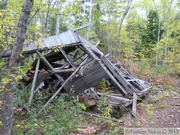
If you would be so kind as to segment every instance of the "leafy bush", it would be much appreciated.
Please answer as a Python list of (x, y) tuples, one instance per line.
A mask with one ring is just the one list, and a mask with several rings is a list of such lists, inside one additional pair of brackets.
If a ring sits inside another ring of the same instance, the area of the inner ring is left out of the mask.
[[(64, 98), (60, 97), (61, 98), (57, 98), (50, 104), (49, 104), (42, 114), (38, 115), (39, 108), (42, 107), (42, 103), (46, 102), (44, 100), (51, 94), (43, 94), (43, 92), (42, 91), (38, 98), (32, 102), (37, 102), (32, 104), (36, 106), (33, 106), (27, 109), (29, 110), (23, 109), (22, 111), (18, 112), (15, 113), (15, 122), (13, 128), (14, 133), (19, 135), (40, 134), (63, 135), (68, 134), (68, 135), (80, 125), (82, 119), (81, 116), (77, 115), (78, 111), (79, 111), (77, 107), (75, 105), (75, 101), (71, 100), (67, 102)], [(28, 100), (27, 99), (29, 98), (29, 94), (24, 89), (21, 89), (17, 90), (17, 95), (15, 100), (16, 106), (21, 106), (25, 105)], [(43, 96), (47, 95), (46, 96), (46, 97)]]

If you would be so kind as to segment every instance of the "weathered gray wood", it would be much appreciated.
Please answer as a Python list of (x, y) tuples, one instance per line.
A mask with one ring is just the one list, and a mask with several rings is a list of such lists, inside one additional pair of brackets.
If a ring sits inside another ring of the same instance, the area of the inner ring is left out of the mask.
[(56, 73), (54, 74), (59, 73), (69, 73), (74, 71), (76, 69), (72, 68), (67, 68), (69, 69), (59, 69), (61, 70), (57, 69), (53, 69), (52, 73)]
[(78, 72), (82, 65), (80, 65), (69, 77), (65, 80), (61, 86), (54, 94), (46, 103), (40, 110), (38, 113), (40, 114), (47, 106), (59, 93), (69, 80), (75, 75), (76, 75), (77, 71)]
[(38, 93), (39, 88), (40, 90), (41, 84), (39, 84), (34, 91), (34, 95), (37, 91)]
[(95, 46), (96, 47), (99, 45), (100, 41), (98, 41)]
[(81, 113), (95, 117), (103, 118), (103, 120), (106, 119), (107, 120), (111, 120), (116, 122), (120, 122), (120, 123), (125, 121), (123, 120), (109, 117), (104, 117), (100, 115), (87, 112), (81, 111), (79, 112)]
[(137, 94), (135, 93), (133, 93), (133, 98), (132, 111), (132, 116), (136, 117), (136, 113), (137, 99)]
[(107, 74), (112, 81), (112, 82), (117, 89), (122, 93), (120, 94), (127, 95), (128, 95), (127, 91), (124, 89), (114, 77), (104, 65), (99, 61), (99, 62), (104, 70), (105, 70)]
[(41, 70), (39, 74), (37, 75), (37, 79), (35, 87), (36, 89), (41, 83), (52, 75), (53, 74), (49, 72), (44, 70)]
[[(98, 60), (100, 56), (101, 56), (104, 54), (89, 42), (85, 39), (83, 37), (79, 36), (82, 43), (82, 45), (87, 53), (93, 58)], [(101, 66), (106, 72), (109, 77), (113, 82), (115, 86), (119, 89), (122, 94), (127, 95), (128, 93), (126, 91), (119, 83), (109, 71), (100, 61), (98, 61)], [(96, 55), (94, 54), (95, 52), (96, 54)]]
[(107, 79), (108, 77), (106, 73), (100, 65), (96, 60), (94, 60), (86, 64), (83, 62), (86, 62), (86, 58), (81, 64), (85, 65), (83, 66), (82, 67), (78, 72), (79, 73), (75, 76), (69, 81), (68, 82), (65, 86), (64, 88), (67, 92), (68, 91), (73, 87), (73, 89), (75, 92), (75, 94), (79, 94), (78, 93), (83, 91), (95, 85), (96, 85), (101, 82), (102, 79), (105, 78)]
[(113, 75), (113, 76), (117, 78), (117, 80), (121, 83), (128, 93), (132, 94), (133, 92), (137, 92), (129, 82), (127, 81), (126, 80), (120, 73), (119, 71), (118, 73), (118, 69), (104, 56), (102, 56), (101, 59), (103, 62), (107, 67)]
[(5, 57), (9, 57), (11, 55), (12, 51), (13, 50), (8, 50), (0, 52), (0, 58)]
[[(112, 95), (107, 95), (107, 97), (108, 97), (119, 100), (120, 101), (130, 102), (131, 100), (126, 98)], [(97, 92), (98, 95), (103, 95), (103, 93)]]
[(84, 48), (86, 53), (93, 58), (96, 59), (98, 58), (99, 55), (100, 57), (103, 53), (99, 50), (93, 45), (88, 41), (81, 36), (79, 34), (79, 37), (82, 43), (83, 48)]
[(87, 24), (85, 25), (80, 27), (73, 30), (74, 32), (75, 30), (75, 32), (85, 28), (89, 27), (89, 24)]
[(40, 59), (38, 59), (37, 62), (34, 76), (32, 84), (30, 96), (29, 101), (29, 107), (31, 103), (33, 98), (35, 86), (37, 78), (37, 76), (39, 68), (40, 63)]
[[(39, 51), (36, 51), (36, 52), (43, 62), (49, 69), (53, 70), (54, 69), (50, 63), (48, 62), (46, 58), (42, 57)], [(62, 83), (64, 80), (60, 75), (56, 74), (54, 75), (60, 80), (61, 80)]]
[(61, 47), (60, 49), (59, 49), (61, 53), (62, 53), (66, 60), (72, 67), (76, 67), (72, 60), (70, 58)]

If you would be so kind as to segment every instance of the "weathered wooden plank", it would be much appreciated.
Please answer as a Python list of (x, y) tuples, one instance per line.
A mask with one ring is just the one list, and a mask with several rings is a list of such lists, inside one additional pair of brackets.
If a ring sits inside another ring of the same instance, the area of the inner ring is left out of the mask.
[[(108, 97), (119, 100), (119, 101), (130, 102), (131, 102), (131, 100), (126, 98), (112, 95), (107, 95), (107, 97)], [(103, 95), (103, 93), (97, 92), (98, 95)]]
[(56, 73), (54, 74), (59, 73), (69, 73), (75, 71), (75, 68), (69, 68), (67, 69), (53, 69), (52, 73)]
[(119, 90), (121, 94), (126, 95), (128, 95), (127, 91), (123, 88), (115, 78), (109, 71), (102, 63), (102, 62), (99, 61), (99, 62), (101, 65), (101, 66), (106, 72), (109, 77), (109, 78), (112, 82), (115, 87)]
[(135, 93), (133, 93), (133, 97), (132, 110), (132, 116), (136, 117), (136, 113), (137, 99), (137, 94)]
[[(42, 57), (39, 51), (36, 51), (36, 52), (46, 66), (51, 70), (53, 70), (54, 69), (50, 63), (49, 63), (45, 57)], [(60, 75), (56, 74), (54, 75), (60, 80), (61, 80), (62, 83), (64, 80)]]
[(132, 94), (133, 92), (137, 92), (129, 82), (127, 81), (126, 80), (120, 73), (119, 71), (118, 73), (118, 69), (104, 56), (102, 56), (101, 59), (103, 62), (107, 67), (113, 75), (116, 79), (117, 77), (117, 79), (126, 90), (127, 92)]
[(60, 49), (59, 49), (61, 53), (62, 53), (66, 60), (72, 67), (76, 67), (72, 60), (70, 58), (61, 47)]
[[(68, 91), (72, 88), (75, 92), (75, 94), (79, 94), (78, 93), (83, 91), (99, 83), (100, 83), (103, 78), (108, 78), (107, 74), (106, 73), (100, 65), (96, 60), (94, 60), (90, 62), (81, 67), (80, 70), (79, 70), (77, 75), (72, 78), (68, 82), (65, 86), (66, 87), (64, 87), (66, 91)], [(84, 64), (83, 62), (80, 64)]]
[(53, 74), (49, 72), (44, 70), (41, 70), (37, 76), (37, 79), (35, 87), (36, 89), (41, 83), (52, 75)]
[[(98, 59), (104, 54), (89, 42), (82, 37), (80, 35), (80, 39), (82, 43), (82, 45), (88, 54), (93, 58), (98, 60)], [(101, 66), (105, 71), (109, 77), (112, 81), (116, 88), (118, 88), (118, 89), (123, 95), (127, 95), (128, 94), (127, 92), (119, 83), (109, 71), (100, 61), (98, 61)]]
[(125, 121), (123, 120), (114, 118), (101, 116), (101, 115), (90, 113), (82, 111), (79, 112), (81, 113), (92, 116), (97, 117), (104, 118), (102, 119), (110, 120), (121, 123)]
[(37, 76), (39, 68), (40, 63), (40, 59), (38, 59), (37, 62), (34, 76), (32, 84), (30, 96), (29, 101), (29, 105), (30, 105), (34, 94), (35, 84), (36, 84)]
[(61, 86), (54, 94), (46, 103), (40, 110), (38, 113), (40, 114), (47, 106), (58, 94), (63, 88), (72, 77), (76, 75), (77, 71), (78, 72), (82, 65), (80, 65), (69, 77), (65, 80)]

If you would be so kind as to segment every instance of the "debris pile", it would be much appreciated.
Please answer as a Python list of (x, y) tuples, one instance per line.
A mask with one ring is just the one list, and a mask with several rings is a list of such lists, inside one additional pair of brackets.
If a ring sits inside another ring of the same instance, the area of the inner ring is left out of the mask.
[(33, 98), (33, 95), (38, 91), (43, 89), (50, 88), (53, 95), (49, 100), (44, 107), (58, 94), (64, 94), (73, 91), (73, 94), (77, 96), (79, 101), (83, 101), (87, 106), (95, 105), (96, 103), (101, 102), (101, 98), (100, 98), (103, 93), (96, 91), (95, 86), (98, 85), (105, 78), (107, 85), (111, 91), (114, 87), (118, 92), (107, 95), (108, 99), (107, 104), (114, 106), (125, 107), (132, 103), (134, 94), (141, 96), (145, 95), (151, 88), (151, 84), (149, 83), (134, 77), (131, 75), (122, 67), (120, 65), (111, 63), (107, 56), (102, 53), (99, 49), (77, 33), (77, 31), (69, 30), (58, 35), (52, 36), (44, 39), (37, 44), (40, 46), (37, 46), (32, 43), (25, 46), (23, 50), (23, 55), (30, 55), (36, 53), (38, 57), (34, 62), (31, 69), (23, 76), (24, 83), (28, 84), (32, 83), (30, 102)]

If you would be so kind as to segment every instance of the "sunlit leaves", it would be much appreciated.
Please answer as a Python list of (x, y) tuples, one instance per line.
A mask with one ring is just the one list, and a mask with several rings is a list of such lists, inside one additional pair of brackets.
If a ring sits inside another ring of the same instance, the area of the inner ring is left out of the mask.
[(9, 1), (7, 5), (7, 9), (1, 10), (0, 11), (0, 25), (1, 29), (0, 34), (0, 46), (2, 46), (4, 50), (8, 49), (10, 46), (11, 48), (14, 41), (16, 28), (17, 28), (17, 24), (20, 12), (21, 12), (22, 0), (18, 0), (16, 1)]

